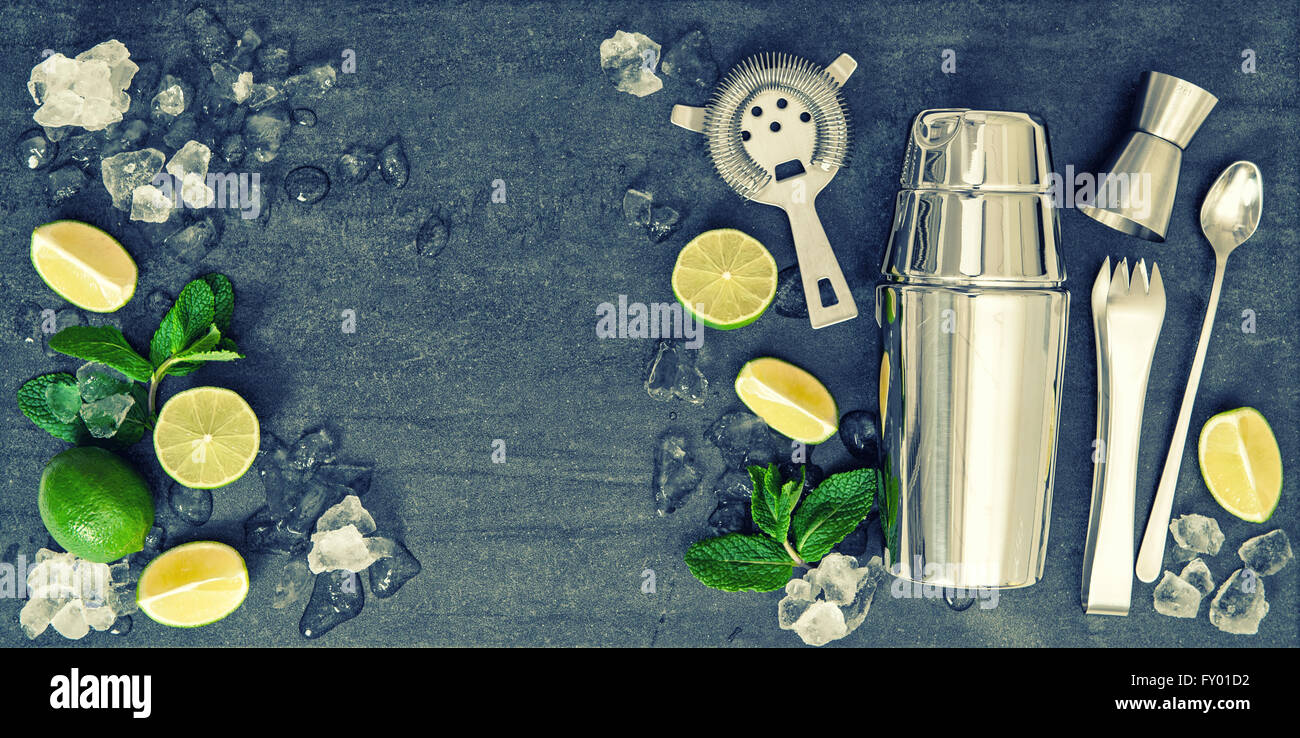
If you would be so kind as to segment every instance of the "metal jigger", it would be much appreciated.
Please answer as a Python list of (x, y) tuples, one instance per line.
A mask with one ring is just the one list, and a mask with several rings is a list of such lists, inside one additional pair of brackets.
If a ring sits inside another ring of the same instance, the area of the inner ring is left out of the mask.
[[(1139, 104), (1135, 110), (1132, 127), (1118, 153), (1099, 174), (1095, 203), (1078, 208), (1086, 215), (1116, 230), (1152, 241), (1163, 243), (1176, 193), (1182, 153), (1217, 102), (1216, 96), (1189, 82), (1160, 72), (1146, 72)], [(1123, 175), (1123, 180), (1107, 181), (1117, 175)]]

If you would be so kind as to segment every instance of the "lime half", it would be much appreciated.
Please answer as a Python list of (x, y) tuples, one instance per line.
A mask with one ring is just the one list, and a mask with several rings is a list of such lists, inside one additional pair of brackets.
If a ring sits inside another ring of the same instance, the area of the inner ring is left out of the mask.
[(679, 254), (672, 275), (672, 287), (677, 300), (692, 314), (707, 326), (723, 331), (738, 328), (756, 321), (772, 302), (776, 294), (778, 270), (774, 258), (756, 239), (736, 229), (717, 229), (700, 234), (687, 244)]
[(253, 463), (260, 445), (260, 428), (257, 416), (242, 397), (230, 390), (216, 387), (198, 387), (180, 393), (170, 399), (160, 412), (153, 436), (157, 458), (164, 471), (182, 485), (196, 489), (210, 489), (225, 486), (239, 479)]

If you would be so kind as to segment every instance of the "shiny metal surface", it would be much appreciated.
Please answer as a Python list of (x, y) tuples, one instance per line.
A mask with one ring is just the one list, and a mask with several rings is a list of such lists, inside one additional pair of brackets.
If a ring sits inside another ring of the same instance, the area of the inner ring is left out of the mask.
[(1059, 256), (1060, 228), (1050, 195), (1010, 192), (960, 192), (933, 190), (902, 190), (897, 197), (894, 224), (881, 271), (887, 276), (961, 283), (1059, 284), (1065, 280), (1064, 266)]
[(1041, 120), (1027, 113), (963, 109), (926, 109), (913, 120), (901, 181), (903, 189), (950, 189), (1007, 190), (1025, 192), (1046, 192), (1050, 184), (1051, 169), (1046, 130)]
[(1030, 115), (994, 111), (940, 110), (922, 112), (913, 123), (893, 230), (881, 270), (887, 281), (877, 287), (877, 315), (882, 341), (880, 385), (887, 562), (897, 575), (924, 583), (957, 588), (1028, 586), (1042, 575), (1048, 533), (1069, 301), (1059, 250), (1059, 226), (1047, 192), (1050, 167), (1045, 127)]
[[(1116, 230), (1148, 240), (1164, 242), (1176, 192), (1182, 153), (1217, 102), (1216, 97), (1190, 82), (1157, 72), (1147, 72), (1131, 124), (1134, 129), (1124, 140), (1117, 151), (1100, 170), (1097, 188), (1098, 202), (1078, 208), (1086, 215)], [(1101, 201), (1108, 176), (1123, 175), (1128, 187), (1142, 187), (1141, 196)]]
[(1220, 295), (1229, 255), (1255, 233), (1261, 217), (1263, 189), (1262, 176), (1257, 166), (1250, 161), (1238, 161), (1226, 168), (1213, 185), (1203, 201), (1200, 217), (1202, 230), (1215, 251), (1216, 269), (1210, 296), (1188, 381), (1135, 568), (1138, 578), (1145, 582), (1153, 582), (1160, 573), (1171, 510), (1193, 409)]
[(1083, 559), (1081, 600), (1086, 613), (1125, 616), (1130, 611), (1133, 576), (1137, 461), (1147, 385), (1154, 353), (1165, 314), (1165, 295), (1158, 267), (1153, 266), (1149, 279), (1144, 261), (1140, 261), (1130, 276), (1126, 259), (1112, 272), (1107, 258), (1094, 284), (1092, 302), (1098, 350), (1099, 402), (1096, 450), (1103, 461), (1095, 467), (1089, 523)]
[(927, 583), (955, 587), (1020, 587), (1034, 584), (1042, 574), (1048, 532), (1069, 299), (1063, 290), (952, 288), (888, 283), (878, 286), (885, 370), (883, 433), (886, 491), (898, 511), (893, 530), (887, 530), (887, 564), (900, 576)]

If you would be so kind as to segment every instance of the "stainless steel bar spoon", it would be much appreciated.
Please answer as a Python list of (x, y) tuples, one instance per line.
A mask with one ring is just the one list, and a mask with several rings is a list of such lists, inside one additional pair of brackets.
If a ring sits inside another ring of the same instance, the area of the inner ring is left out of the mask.
[(1260, 220), (1262, 201), (1262, 177), (1257, 165), (1248, 161), (1239, 161), (1230, 165), (1218, 178), (1205, 197), (1200, 214), (1201, 227), (1216, 256), (1216, 272), (1197, 348), (1171, 442), (1135, 567), (1137, 577), (1144, 582), (1155, 581), (1161, 570), (1173, 499), (1184, 451), (1192, 411), (1199, 384), (1229, 255), (1254, 234)]

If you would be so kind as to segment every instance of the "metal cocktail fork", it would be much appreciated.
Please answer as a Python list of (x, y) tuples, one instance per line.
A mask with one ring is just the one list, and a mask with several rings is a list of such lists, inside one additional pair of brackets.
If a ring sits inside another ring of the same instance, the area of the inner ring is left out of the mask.
[(1085, 610), (1091, 614), (1127, 615), (1130, 608), (1134, 561), (1135, 502), (1137, 462), (1145, 397), (1154, 351), (1164, 319), (1166, 300), (1159, 269), (1154, 264), (1149, 279), (1144, 261), (1139, 261), (1131, 276), (1125, 259), (1111, 275), (1109, 258), (1103, 266), (1093, 290), (1094, 326), (1097, 332), (1099, 385), (1098, 422), (1099, 461), (1095, 468), (1091, 511), (1084, 557), (1082, 599)]

